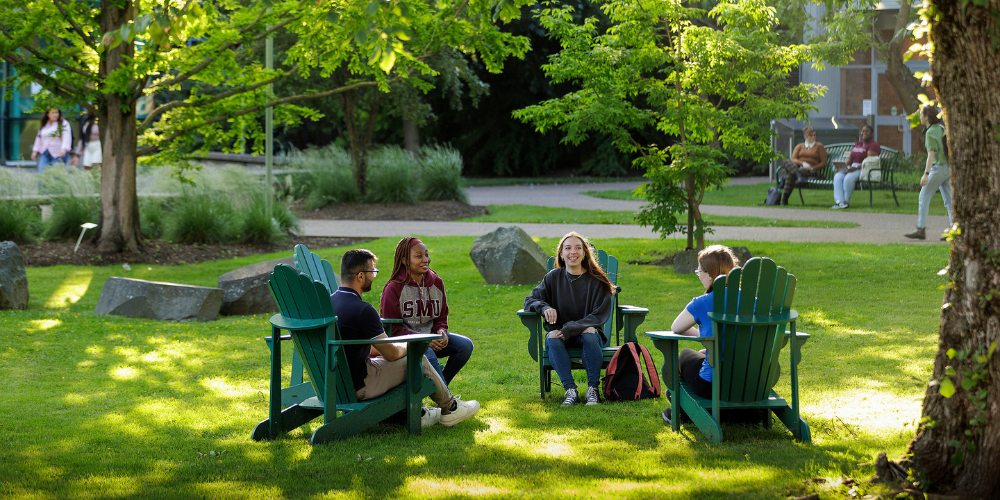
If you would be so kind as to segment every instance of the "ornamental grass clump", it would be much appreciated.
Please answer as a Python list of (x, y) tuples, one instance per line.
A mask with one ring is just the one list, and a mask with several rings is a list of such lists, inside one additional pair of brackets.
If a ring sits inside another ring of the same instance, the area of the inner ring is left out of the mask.
[(423, 201), (453, 200), (467, 203), (467, 198), (461, 185), (462, 159), (460, 152), (449, 147), (434, 146), (421, 148), (423, 171), (421, 177), (419, 198)]
[(280, 243), (286, 241), (288, 232), (297, 227), (298, 221), (285, 202), (275, 201), (272, 205), (271, 214), (267, 213), (264, 194), (256, 193), (251, 195), (237, 213), (238, 240), (243, 243), (262, 244)]
[(172, 209), (165, 218), (164, 225), (164, 234), (168, 240), (180, 243), (223, 243), (232, 241), (235, 235), (234, 226), (234, 209), (229, 197), (219, 193), (191, 190), (186, 192), (176, 199)]
[(374, 150), (368, 155), (367, 201), (371, 203), (404, 203), (415, 204), (418, 200), (418, 191), (415, 181), (416, 177), (422, 175), (420, 165), (415, 157), (410, 153), (396, 146), (390, 146)]
[(81, 231), (81, 225), (85, 223), (100, 223), (100, 200), (95, 196), (79, 196), (72, 194), (67, 194), (53, 199), (51, 216), (44, 223), (44, 238), (50, 240), (70, 239), (78, 237)]
[[(332, 144), (325, 147), (294, 152), (288, 156), (287, 166), (294, 170), (304, 170), (305, 174), (301, 176), (302, 182), (295, 183), (294, 177), (288, 176), (284, 184), (292, 197), (304, 197), (306, 208), (310, 210), (316, 210), (332, 204), (355, 201), (361, 197), (354, 176), (354, 168), (351, 162), (350, 154), (338, 146)], [(304, 189), (295, 189), (291, 186), (300, 186)]]
[(149, 198), (140, 198), (139, 202), (140, 222), (141, 230), (144, 237), (148, 239), (158, 239), (163, 235), (164, 227), (164, 221), (166, 213), (163, 203), (157, 200)]
[(24, 194), (23, 184), (13, 175), (0, 169), (0, 241), (9, 240), (24, 242), (32, 241), (41, 231), (40, 211), (37, 206), (26, 202), (21, 198)]

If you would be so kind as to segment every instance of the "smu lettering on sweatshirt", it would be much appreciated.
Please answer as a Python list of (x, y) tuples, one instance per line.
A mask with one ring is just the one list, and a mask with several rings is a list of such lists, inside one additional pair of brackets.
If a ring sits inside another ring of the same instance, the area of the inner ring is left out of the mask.
[(448, 308), (443, 282), (433, 271), (429, 270), (421, 283), (414, 282), (404, 270), (389, 281), (384, 288), (381, 298), (381, 316), (386, 319), (402, 319), (405, 323), (392, 325), (391, 335), (395, 336), (413, 333), (435, 333), (442, 329), (447, 330), (448, 326), (447, 322)]

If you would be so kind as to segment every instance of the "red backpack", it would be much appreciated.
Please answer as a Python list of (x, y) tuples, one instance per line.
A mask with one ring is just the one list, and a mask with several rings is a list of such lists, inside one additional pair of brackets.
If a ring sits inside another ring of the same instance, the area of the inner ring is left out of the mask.
[[(604, 399), (610, 401), (628, 401), (660, 397), (660, 381), (649, 352), (646, 348), (636, 342), (627, 342), (619, 348), (612, 358), (605, 372), (606, 376), (602, 379)], [(642, 369), (644, 363), (649, 382)]]

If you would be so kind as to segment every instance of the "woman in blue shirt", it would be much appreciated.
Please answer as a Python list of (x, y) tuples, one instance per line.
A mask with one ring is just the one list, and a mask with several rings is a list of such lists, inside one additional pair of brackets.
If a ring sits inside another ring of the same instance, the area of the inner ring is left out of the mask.
[[(697, 274), (706, 290), (705, 294), (695, 297), (678, 315), (672, 324), (671, 329), (676, 334), (707, 337), (713, 335), (713, 323), (706, 315), (713, 310), (713, 282), (719, 275), (726, 275), (736, 266), (738, 261), (731, 249), (721, 245), (712, 245), (699, 252)], [(686, 348), (679, 353), (679, 370), (684, 380), (699, 397), (711, 398), (712, 369), (706, 359), (706, 350), (697, 351)], [(668, 413), (664, 412), (664, 418), (667, 419)]]

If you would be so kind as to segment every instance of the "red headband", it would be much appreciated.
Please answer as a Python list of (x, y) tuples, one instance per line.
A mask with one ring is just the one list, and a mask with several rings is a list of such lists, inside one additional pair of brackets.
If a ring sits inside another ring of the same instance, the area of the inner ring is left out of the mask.
[(413, 237), (415, 238), (412, 238), (409, 244), (409, 248), (411, 248), (418, 244), (422, 244), (421, 240), (417, 239), (419, 238)]

